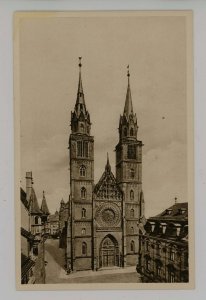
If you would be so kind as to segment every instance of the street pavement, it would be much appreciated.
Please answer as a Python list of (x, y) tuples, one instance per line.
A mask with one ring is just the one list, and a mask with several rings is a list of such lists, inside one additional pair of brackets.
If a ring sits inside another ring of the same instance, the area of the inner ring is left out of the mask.
[(140, 276), (138, 274), (135, 269), (135, 266), (131, 267), (121, 268), (117, 268), (100, 270), (96, 272), (91, 270), (92, 271), (81, 271), (73, 273), (67, 275), (65, 269), (65, 250), (58, 247), (59, 243), (59, 240), (47, 239), (45, 243), (45, 261), (47, 261), (46, 268), (46, 283), (136, 283), (141, 282)]

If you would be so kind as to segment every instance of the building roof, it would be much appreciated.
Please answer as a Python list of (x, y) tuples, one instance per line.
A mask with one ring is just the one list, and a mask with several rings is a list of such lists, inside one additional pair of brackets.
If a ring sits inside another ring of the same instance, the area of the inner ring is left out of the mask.
[(25, 229), (21, 227), (21, 236), (22, 236), (28, 239), (29, 240), (34, 240), (35, 236)]
[(34, 190), (32, 186), (31, 190), (30, 203), (29, 202), (30, 208), (30, 213), (33, 214), (40, 214), (38, 215), (42, 214), (41, 210), (40, 210), (36, 195)]
[(59, 214), (57, 210), (55, 213), (55, 214), (49, 216), (48, 221), (51, 222), (58, 222), (59, 220)]
[(147, 235), (155, 239), (161, 239), (169, 241), (169, 242), (184, 243), (184, 244), (188, 242), (187, 238), (188, 234), (188, 203), (177, 203), (172, 206), (168, 208), (161, 213), (153, 217), (148, 218), (143, 230), (141, 230), (143, 235)]
[(34, 266), (35, 262), (29, 257), (28, 257), (22, 253), (21, 254), (21, 277), (23, 278), (32, 267)]
[(107, 162), (105, 166), (105, 170), (99, 181), (96, 185), (94, 189), (94, 194), (98, 197), (96, 198), (105, 199), (114, 199), (121, 200), (122, 198), (122, 194), (121, 190), (118, 185), (117, 186), (116, 180), (111, 170), (111, 165), (110, 167), (109, 158), (107, 154)]
[(157, 215), (153, 217), (148, 218), (150, 219), (156, 220), (173, 221), (180, 221), (187, 220), (188, 218), (188, 203), (186, 202), (182, 203), (177, 203), (166, 209), (164, 211)]
[(21, 187), (20, 190), (20, 197), (21, 201), (27, 210), (29, 209), (29, 204), (26, 198), (26, 193)]
[(45, 192), (43, 190), (43, 197), (41, 206), (41, 210), (44, 215), (49, 215), (50, 214), (47, 204), (45, 196)]

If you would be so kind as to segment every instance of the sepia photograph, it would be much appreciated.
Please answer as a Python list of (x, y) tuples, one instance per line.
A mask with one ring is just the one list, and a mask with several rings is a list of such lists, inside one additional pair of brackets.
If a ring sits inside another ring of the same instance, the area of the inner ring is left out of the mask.
[(15, 168), (16, 246), (16, 287), (22, 290), (109, 289), (194, 289), (194, 219), (193, 96), (192, 11), (104, 11), (98, 12), (15, 12), (14, 17), (14, 72)]

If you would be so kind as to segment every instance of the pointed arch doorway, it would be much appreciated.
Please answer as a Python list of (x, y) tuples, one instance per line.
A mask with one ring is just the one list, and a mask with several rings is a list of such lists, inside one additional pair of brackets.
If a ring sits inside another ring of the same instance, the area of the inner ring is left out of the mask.
[(120, 266), (120, 257), (119, 246), (117, 240), (111, 235), (107, 235), (102, 241), (100, 245), (100, 268), (105, 268), (110, 267)]

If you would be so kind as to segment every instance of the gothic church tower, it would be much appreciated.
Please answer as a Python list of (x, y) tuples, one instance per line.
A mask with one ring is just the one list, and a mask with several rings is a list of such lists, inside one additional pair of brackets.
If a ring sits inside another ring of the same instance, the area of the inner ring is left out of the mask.
[(70, 209), (68, 223), (67, 254), (67, 268), (69, 272), (74, 271), (92, 269), (92, 197), (94, 178), (94, 154), (93, 147), (94, 141), (93, 136), (90, 135), (91, 125), (89, 112), (88, 112), (86, 107), (82, 83), (81, 72), (81, 58), (79, 58), (79, 79), (76, 103), (73, 112), (71, 112), (71, 132), (69, 140), (70, 172), (70, 196), (69, 205)]
[(139, 231), (138, 226), (140, 219), (144, 214), (144, 200), (142, 188), (142, 142), (137, 139), (138, 128), (136, 115), (133, 111), (130, 83), (130, 78), (129, 65), (128, 67), (128, 82), (125, 105), (123, 115), (120, 116), (119, 127), (119, 141), (115, 149), (116, 153), (116, 179), (117, 183), (123, 192), (123, 241), (124, 265), (134, 265), (137, 261), (137, 256), (139, 247), (138, 238), (138, 233)]

